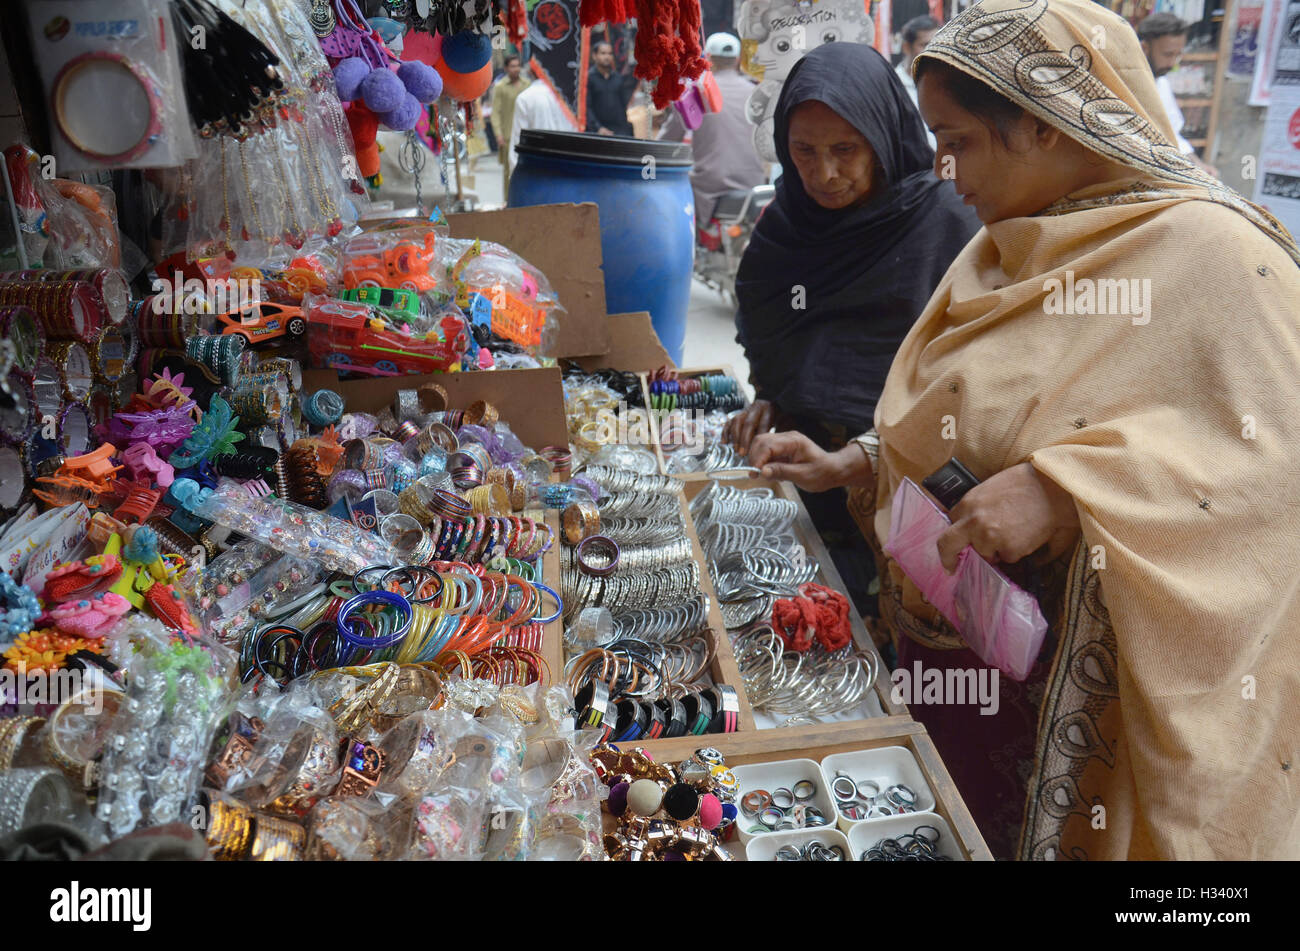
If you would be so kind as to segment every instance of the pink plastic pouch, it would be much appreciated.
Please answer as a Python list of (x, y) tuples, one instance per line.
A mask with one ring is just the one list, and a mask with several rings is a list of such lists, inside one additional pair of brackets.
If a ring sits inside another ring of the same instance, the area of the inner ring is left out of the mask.
[(943, 568), (937, 548), (938, 537), (952, 525), (946, 513), (916, 484), (905, 477), (892, 502), (890, 536), (884, 547), (926, 598), (952, 623), (978, 657), (1019, 682), (1026, 678), (1042, 646), (1048, 628), (1036, 599), (968, 547), (960, 553), (958, 569), (950, 576)]

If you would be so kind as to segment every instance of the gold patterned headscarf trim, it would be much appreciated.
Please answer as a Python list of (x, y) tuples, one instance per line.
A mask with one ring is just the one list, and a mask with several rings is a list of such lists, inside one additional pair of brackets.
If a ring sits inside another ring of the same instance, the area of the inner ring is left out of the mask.
[[(1089, 0), (980, 0), (941, 28), (918, 58), (931, 57), (975, 77), (1021, 107), (1096, 152), (1157, 179), (1185, 186), (1172, 192), (1129, 190), (1122, 200), (1140, 201), (1174, 197), (1202, 198), (1228, 207), (1244, 216), (1284, 248), (1299, 265), (1300, 251), (1287, 229), (1272, 216), (1184, 158), (1169, 137), (1155, 85), (1134, 31), (1122, 18)], [(1059, 214), (1089, 206), (1066, 200), (1047, 208), (1044, 214)], [(1200, 194), (1186, 195), (1187, 187)]]

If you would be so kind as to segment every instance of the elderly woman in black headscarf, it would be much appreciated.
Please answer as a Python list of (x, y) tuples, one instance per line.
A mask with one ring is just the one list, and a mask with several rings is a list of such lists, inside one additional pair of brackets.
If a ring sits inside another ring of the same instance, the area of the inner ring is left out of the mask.
[[(977, 216), (956, 193), (952, 181), (937, 177), (923, 122), (892, 67), (873, 48), (861, 44), (829, 43), (813, 50), (793, 68), (779, 96), (774, 139), (783, 170), (773, 203), (764, 212), (742, 260), (736, 283), (738, 340), (746, 350), (756, 402), (729, 422), (726, 437), (745, 452), (754, 436), (773, 428), (803, 432), (824, 448), (834, 449), (872, 426), (875, 406), (896, 350), (955, 256), (981, 226)], [(846, 510), (843, 489), (805, 497), (810, 512), (859, 605), (874, 569)]]

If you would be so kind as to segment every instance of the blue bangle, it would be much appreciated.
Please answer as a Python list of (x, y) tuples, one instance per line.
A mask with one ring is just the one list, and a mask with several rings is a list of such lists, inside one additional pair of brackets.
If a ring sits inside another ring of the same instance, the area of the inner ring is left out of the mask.
[(542, 618), (534, 616), (533, 623), (539, 623), (543, 624), (551, 622), (559, 618), (563, 611), (563, 604), (561, 599), (557, 592), (548, 586), (537, 582), (533, 582), (534, 588), (544, 591), (553, 597), (557, 605), (556, 612), (552, 615), (548, 617)]
[[(378, 590), (361, 593), (350, 599), (340, 608), (336, 622), (340, 635), (349, 643), (357, 647), (375, 649), (388, 647), (398, 643), (404, 639), (410, 628), (412, 621), (412, 611), (410, 603), (402, 595), (387, 591)], [(368, 638), (357, 635), (352, 629), (348, 622), (352, 613), (358, 608), (370, 604), (384, 604), (397, 608), (400, 614), (404, 615), (404, 619), (393, 633), (380, 637)]]

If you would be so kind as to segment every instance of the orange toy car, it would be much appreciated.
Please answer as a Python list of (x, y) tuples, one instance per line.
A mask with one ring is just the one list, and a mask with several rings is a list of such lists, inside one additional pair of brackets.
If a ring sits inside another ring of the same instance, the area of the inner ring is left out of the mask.
[(218, 315), (217, 319), (222, 328), (222, 335), (236, 334), (243, 337), (249, 346), (266, 342), (287, 335), (293, 338), (300, 338), (306, 333), (307, 321), (300, 307), (261, 301), (241, 310), (231, 311)]
[(425, 233), (423, 247), (412, 240), (403, 240), (390, 249), (380, 236), (367, 235), (354, 239), (348, 244), (348, 258), (343, 271), (343, 282), (346, 289), (365, 287), (385, 287), (427, 292), (437, 287), (437, 281), (428, 273), (435, 256), (436, 235), (431, 231)]

